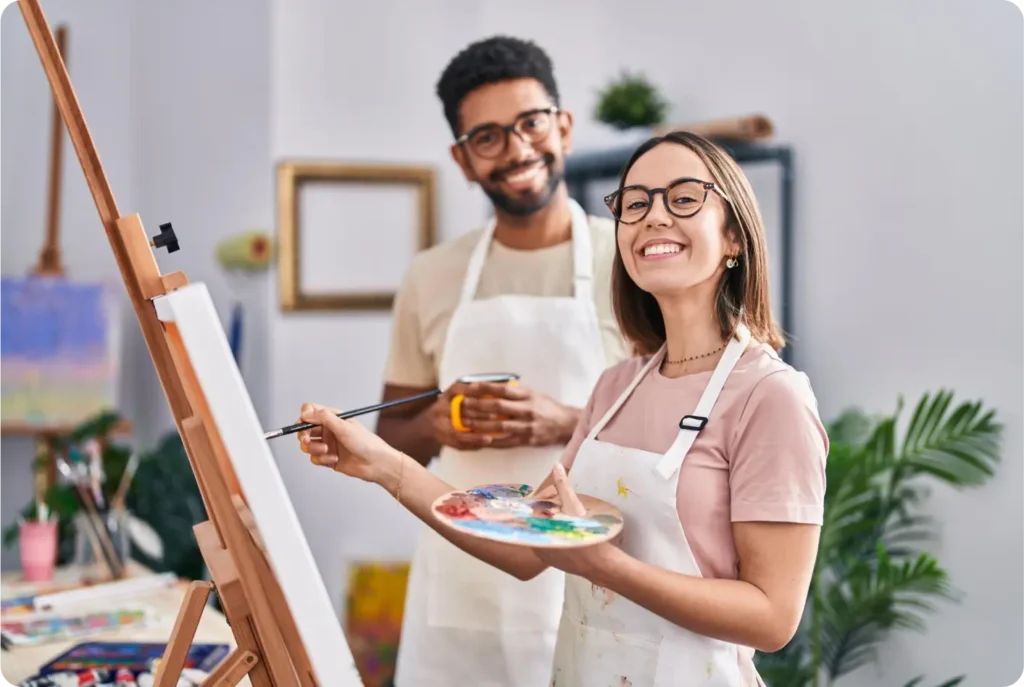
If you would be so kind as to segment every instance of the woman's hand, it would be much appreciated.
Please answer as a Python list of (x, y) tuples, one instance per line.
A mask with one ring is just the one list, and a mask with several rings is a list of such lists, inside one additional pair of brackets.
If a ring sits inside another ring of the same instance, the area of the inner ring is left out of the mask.
[[(597, 585), (605, 577), (607, 571), (623, 553), (609, 541), (596, 545), (574, 549), (538, 548), (534, 549), (536, 554), (545, 564), (563, 571), (589, 580)], [(580, 517), (586, 516), (586, 509), (572, 488), (563, 465), (559, 462), (552, 471), (551, 479), (554, 485), (542, 489), (530, 498), (541, 499), (556, 497), (562, 512), (568, 515)]]
[(299, 422), (317, 423), (319, 427), (298, 433), (301, 450), (309, 455), (313, 464), (331, 468), (339, 472), (368, 482), (379, 483), (393, 463), (400, 461), (402, 455), (360, 423), (353, 420), (344, 420), (337, 417), (337, 411), (315, 404), (307, 403), (302, 406)]

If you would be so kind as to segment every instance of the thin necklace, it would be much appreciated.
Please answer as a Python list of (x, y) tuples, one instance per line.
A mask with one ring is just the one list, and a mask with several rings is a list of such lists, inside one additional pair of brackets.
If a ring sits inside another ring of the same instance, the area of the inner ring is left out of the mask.
[(681, 364), (687, 362), (711, 356), (721, 351), (725, 348), (724, 342), (721, 346), (711, 351), (701, 354), (677, 360), (665, 360), (663, 364), (672, 365)]

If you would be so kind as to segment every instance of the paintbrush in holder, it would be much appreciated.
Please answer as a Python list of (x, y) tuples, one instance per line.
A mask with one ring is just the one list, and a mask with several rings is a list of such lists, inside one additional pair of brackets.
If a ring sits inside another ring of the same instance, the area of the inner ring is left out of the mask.
[[(97, 503), (93, 487), (98, 478), (82, 461), (71, 462), (65, 456), (57, 456), (57, 467), (64, 479), (73, 486), (81, 508), (75, 519), (76, 527), (79, 533), (84, 534), (94, 558), (106, 572), (108, 578), (121, 579), (125, 575), (124, 561), (115, 549), (108, 528), (106, 502), (102, 500), (103, 513)], [(84, 554), (84, 546), (76, 546), (76, 558), (81, 558), (80, 554)]]

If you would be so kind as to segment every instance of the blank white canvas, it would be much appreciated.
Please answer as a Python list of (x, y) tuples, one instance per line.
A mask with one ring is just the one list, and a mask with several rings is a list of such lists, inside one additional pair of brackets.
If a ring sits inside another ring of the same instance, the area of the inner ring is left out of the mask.
[(307, 295), (331, 295), (397, 291), (405, 269), (419, 249), (420, 224), (419, 187), (412, 184), (375, 184), (354, 182), (304, 181), (298, 186), (297, 197), (299, 229), (300, 290)]
[(230, 350), (222, 325), (205, 284), (195, 283), (154, 300), (159, 320), (177, 324), (185, 348), (265, 545), (270, 564), (278, 580), (319, 683), (333, 687), (363, 687), (351, 652), (272, 454), (248, 392)]

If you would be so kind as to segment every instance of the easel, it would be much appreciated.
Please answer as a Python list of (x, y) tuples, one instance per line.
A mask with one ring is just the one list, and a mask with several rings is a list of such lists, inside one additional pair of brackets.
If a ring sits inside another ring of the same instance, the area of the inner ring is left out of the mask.
[(233, 504), (232, 495), (241, 497), (240, 486), (176, 328), (159, 321), (151, 300), (189, 284), (181, 271), (162, 275), (151, 248), (167, 248), (170, 253), (179, 249), (172, 225), (162, 224), (158, 235), (148, 239), (138, 214), (120, 215), (58, 48), (38, 0), (19, 0), (19, 5), (74, 146), (181, 437), (210, 520), (194, 526), (195, 537), (214, 583), (195, 581), (190, 584), (157, 673), (154, 687), (172, 687), (176, 685), (210, 591), (216, 590), (238, 646), (209, 676), (203, 687), (231, 687), (247, 676), (254, 687), (315, 687), (332, 676), (315, 676), (281, 589), (266, 558)]

